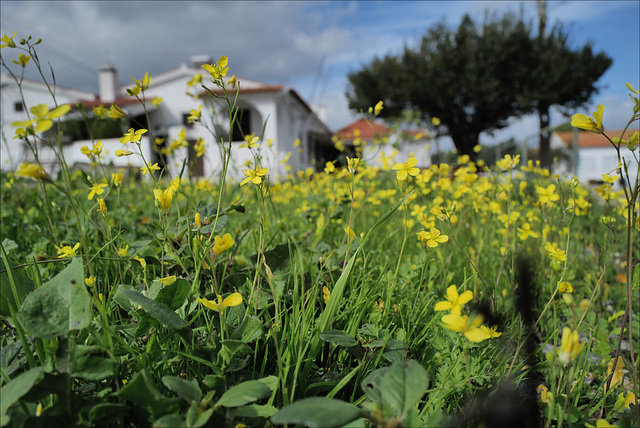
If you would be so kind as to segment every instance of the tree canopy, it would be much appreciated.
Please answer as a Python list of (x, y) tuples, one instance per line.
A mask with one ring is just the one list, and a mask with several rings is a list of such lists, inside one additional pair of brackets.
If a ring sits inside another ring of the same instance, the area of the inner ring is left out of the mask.
[(510, 117), (518, 117), (554, 105), (561, 105), (574, 108), (587, 102), (596, 91), (595, 83), (612, 62), (605, 54), (594, 54), (590, 45), (584, 46), (581, 50), (573, 51), (568, 47), (566, 32), (558, 25), (547, 38), (533, 36), (531, 24), (512, 14), (508, 14), (499, 19), (489, 19), (486, 15), (482, 25), (478, 26), (468, 14), (464, 16), (458, 28), (453, 31), (442, 23), (430, 28), (417, 47), (405, 46), (403, 54), (376, 58), (368, 65), (347, 75), (350, 83), (347, 93), (350, 109), (365, 110), (380, 100), (384, 101), (383, 117), (399, 117), (404, 109), (419, 111), (426, 119), (438, 117), (460, 153), (474, 156), (473, 147), (477, 145), (481, 132), (498, 130), (508, 126)]

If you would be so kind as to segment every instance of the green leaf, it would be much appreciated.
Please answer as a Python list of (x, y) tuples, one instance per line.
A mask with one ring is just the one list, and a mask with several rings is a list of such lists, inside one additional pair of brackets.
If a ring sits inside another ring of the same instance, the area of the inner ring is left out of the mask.
[(596, 326), (595, 333), (594, 353), (601, 358), (604, 359), (608, 358), (611, 352), (611, 348), (609, 344), (609, 340), (607, 334), (599, 327), (601, 326)]
[(403, 342), (396, 339), (389, 339), (389, 340), (384, 348), (383, 356), (393, 363), (405, 360), (408, 349), (408, 345)]
[(255, 380), (243, 382), (231, 388), (223, 394), (213, 408), (224, 407), (235, 407), (242, 406), (267, 397), (271, 396), (271, 389), (262, 382)]
[(128, 408), (126, 405), (119, 403), (100, 403), (91, 408), (89, 412), (89, 421), (93, 423), (94, 426), (107, 426), (111, 423), (116, 426), (116, 421), (122, 420), (124, 415), (128, 412)]
[(325, 341), (332, 343), (338, 346), (345, 347), (352, 347), (357, 345), (357, 342), (354, 337), (350, 336), (346, 332), (338, 330), (328, 330), (321, 333), (320, 338)]
[(122, 289), (122, 293), (132, 301), (136, 305), (140, 306), (151, 316), (162, 324), (175, 329), (180, 329), (186, 326), (186, 324), (177, 314), (164, 304), (157, 302), (146, 297), (137, 291), (133, 290)]
[(263, 336), (264, 332), (262, 323), (258, 317), (252, 316), (245, 316), (240, 325), (231, 333), (231, 338), (246, 343), (248, 343), (258, 339)]
[(63, 335), (72, 330), (79, 330), (89, 325), (92, 318), (90, 295), (85, 289), (83, 267), (80, 258), (74, 258), (68, 266), (56, 276), (28, 295), (19, 311), (16, 315), (19, 321), (26, 331), (38, 337), (48, 339)]
[(403, 415), (422, 398), (428, 387), (428, 376), (426, 371), (421, 364), (413, 360), (409, 360), (394, 363), (385, 374), (381, 383), (381, 397), (387, 403), (396, 411), (398, 415)]
[(193, 428), (197, 428), (202, 426), (207, 423), (213, 413), (214, 409), (211, 408), (203, 412), (200, 408), (200, 404), (193, 403), (186, 413), (186, 426)]
[(7, 413), (8, 409), (22, 397), (30, 391), (33, 386), (38, 380), (43, 371), (43, 367), (35, 367), (17, 376), (0, 388), (1, 405), (0, 420), (0, 426), (5, 426), (11, 421)]
[(155, 417), (161, 416), (171, 412), (177, 400), (168, 398), (161, 394), (151, 380), (147, 376), (144, 368), (116, 394), (120, 398), (131, 402), (146, 409)]
[(178, 428), (187, 427), (186, 422), (184, 418), (178, 414), (172, 414), (163, 416), (155, 421), (152, 428)]
[(165, 286), (159, 291), (154, 301), (165, 305), (174, 311), (181, 307), (185, 302), (188, 296), (190, 289), (189, 283), (184, 279), (178, 279), (173, 284)]
[(171, 376), (164, 376), (162, 379), (163, 384), (169, 389), (185, 400), (191, 402), (199, 402), (202, 398), (202, 393), (196, 381), (188, 381), (179, 377)]
[[(16, 310), (20, 309), (15, 300), (9, 277), (10, 272), (14, 282), (19, 301), (23, 302), (29, 293), (33, 288), (33, 283), (27, 274), (24, 268), (13, 269), (13, 266), (20, 264), (8, 254), (7, 259), (10, 266), (6, 266), (3, 259), (0, 258), (0, 289), (0, 316), (11, 317), (10, 304)], [(3, 241), (3, 246), (6, 244)], [(7, 250), (6, 245), (4, 250)]]
[[(282, 266), (288, 261), (290, 257), (289, 253), (290, 245), (289, 243), (282, 243), (277, 245), (272, 249), (264, 252), (265, 261), (269, 268), (274, 272)], [(258, 254), (253, 254), (250, 258), (253, 263), (257, 263), (256, 262), (258, 258)]]
[(360, 417), (360, 410), (354, 405), (335, 399), (323, 397), (311, 397), (296, 401), (289, 405), (283, 408), (270, 419), (273, 424), (300, 424), (310, 427), (340, 427)]
[(96, 346), (77, 345), (73, 347), (71, 360), (69, 369), (69, 373), (74, 376), (89, 380), (95, 380), (104, 379), (113, 375), (116, 362), (112, 356), (101, 348)]
[(265, 405), (251, 404), (251, 405), (239, 407), (233, 410), (233, 416), (236, 417), (263, 418), (267, 418), (272, 416), (278, 412), (277, 408), (271, 405)]

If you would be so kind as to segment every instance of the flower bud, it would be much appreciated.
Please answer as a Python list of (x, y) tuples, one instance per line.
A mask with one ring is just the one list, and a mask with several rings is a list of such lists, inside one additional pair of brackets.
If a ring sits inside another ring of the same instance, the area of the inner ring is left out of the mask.
[(22, 45), (26, 44), (26, 40), (24, 39), (22, 39), (18, 42)]

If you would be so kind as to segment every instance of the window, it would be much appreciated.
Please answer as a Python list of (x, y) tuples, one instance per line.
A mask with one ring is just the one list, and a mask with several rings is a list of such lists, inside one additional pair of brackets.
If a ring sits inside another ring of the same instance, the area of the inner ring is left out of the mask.
[(193, 123), (190, 123), (189, 119), (188, 118), (192, 115), (189, 113), (183, 113), (183, 118), (182, 123), (183, 121), (183, 126), (185, 126), (185, 128), (189, 129), (193, 128)]
[(24, 107), (22, 102), (15, 102), (14, 107), (15, 112), (20, 112), (24, 111)]
[(244, 136), (251, 133), (251, 114), (250, 110), (246, 109), (239, 109), (234, 125), (232, 137), (232, 141), (244, 141)]

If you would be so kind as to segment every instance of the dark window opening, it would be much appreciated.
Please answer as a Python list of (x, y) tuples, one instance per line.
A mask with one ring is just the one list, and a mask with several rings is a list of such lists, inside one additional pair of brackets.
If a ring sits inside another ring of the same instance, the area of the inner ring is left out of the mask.
[(189, 113), (183, 113), (183, 126), (185, 126), (185, 128), (189, 129), (193, 128), (193, 123), (190, 123), (189, 119), (188, 118), (192, 115)]
[(192, 177), (204, 177), (204, 156), (198, 157), (196, 153), (195, 147), (196, 140), (188, 140), (188, 156), (189, 166), (190, 172)]
[(244, 136), (251, 133), (251, 114), (250, 110), (246, 109), (239, 109), (236, 119), (234, 123), (233, 131), (232, 136), (232, 141), (244, 141)]
[(22, 102), (17, 102), (14, 104), (14, 108), (15, 112), (20, 112), (24, 111), (24, 107)]

